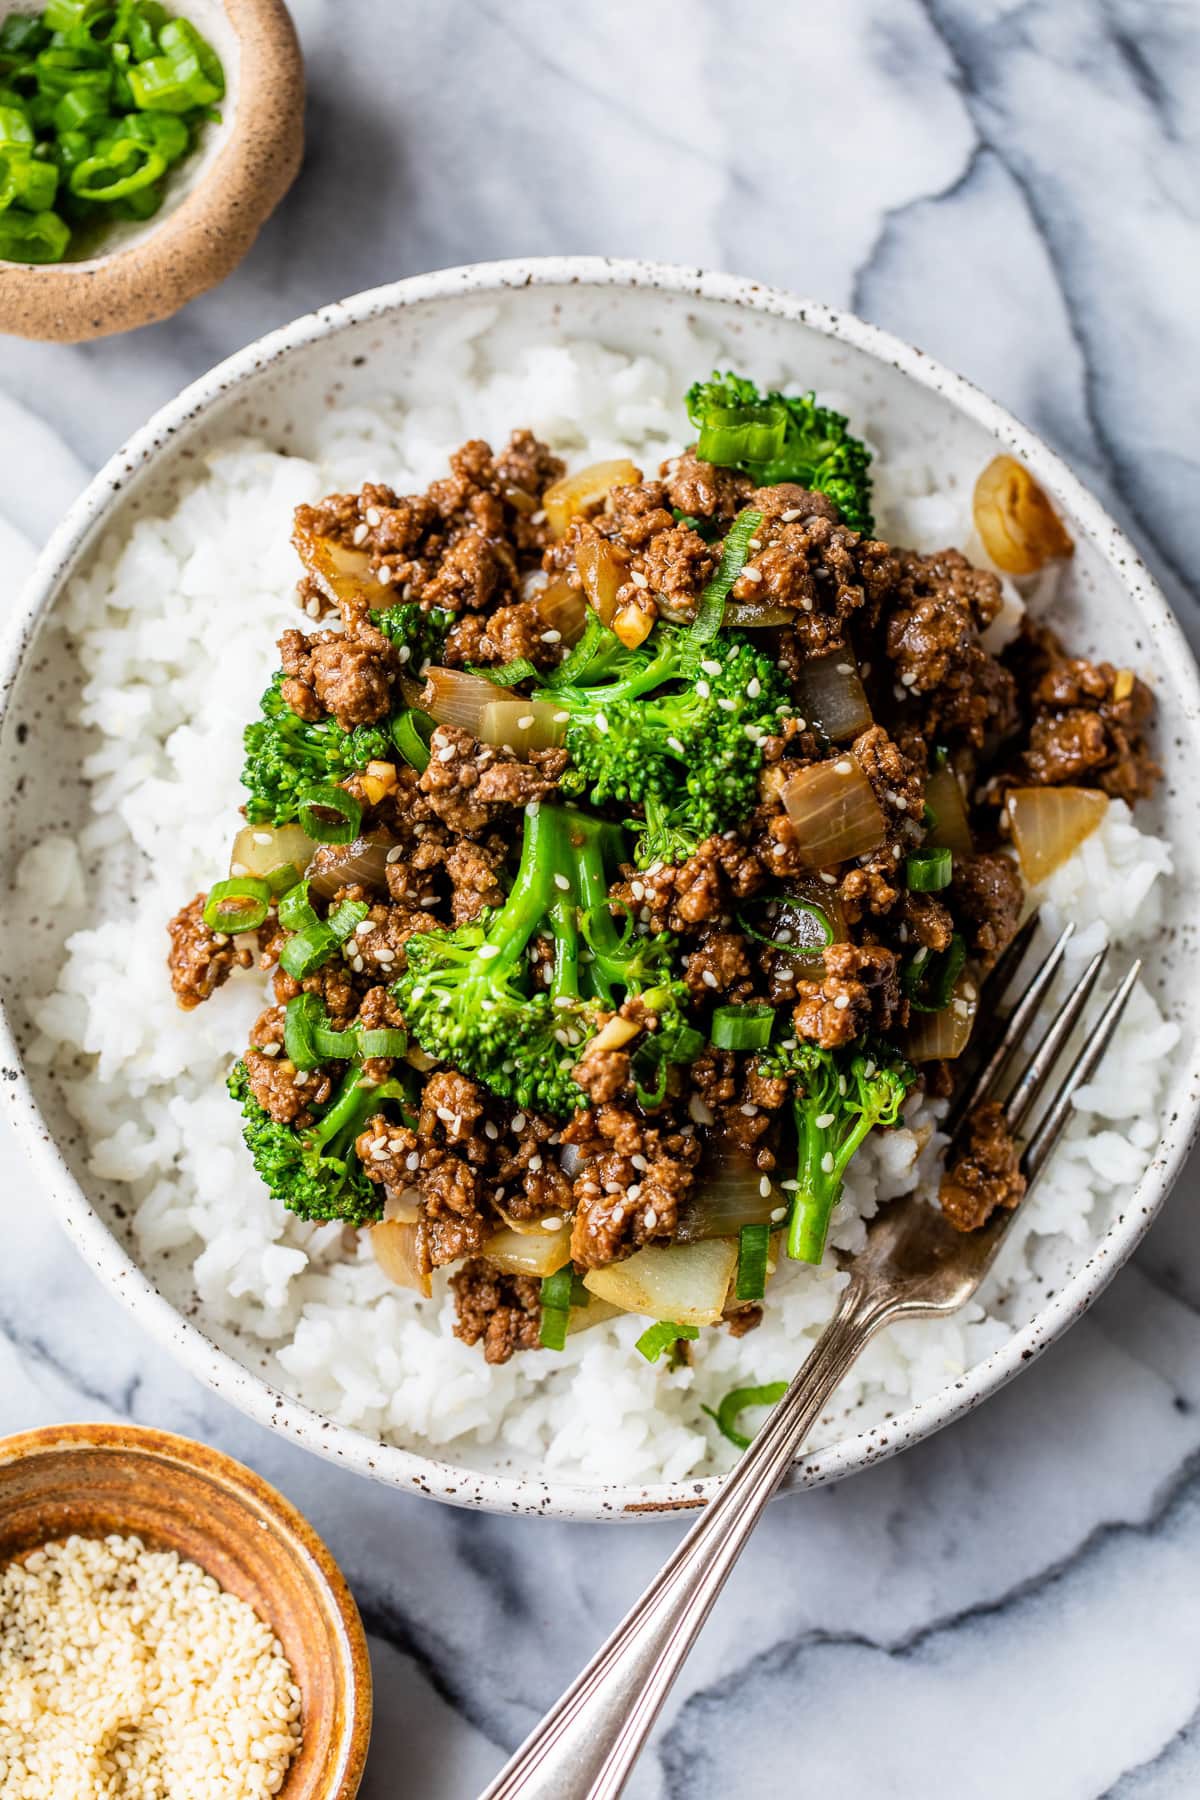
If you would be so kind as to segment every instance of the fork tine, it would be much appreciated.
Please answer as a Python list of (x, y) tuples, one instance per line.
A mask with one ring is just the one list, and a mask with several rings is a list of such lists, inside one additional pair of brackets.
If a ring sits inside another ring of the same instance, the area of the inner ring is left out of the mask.
[(973, 1107), (989, 1094), (1002, 1074), (1017, 1045), (1023, 1040), (1057, 972), (1067, 945), (1075, 930), (1074, 922), (1068, 922), (1042, 963), (993, 1043), (988, 1044), (983, 1062), (979, 1070), (955, 1103), (943, 1128), (952, 1139)]
[(1005, 1105), (1005, 1121), (1011, 1133), (1018, 1132), (1052, 1070), (1082, 1012), (1107, 957), (1108, 949), (1106, 944), (1092, 959), (1065, 1002), (1062, 1009), (1048, 1026), (1021, 1077), (1012, 1090)]
[(1113, 1036), (1140, 974), (1142, 964), (1139, 958), (1134, 963), (1108, 1003), (1092, 1035), (1074, 1063), (1026, 1147), (1021, 1160), (1021, 1169), (1030, 1187), (1041, 1171), (1053, 1150), (1071, 1114), (1073, 1094), (1094, 1074)]

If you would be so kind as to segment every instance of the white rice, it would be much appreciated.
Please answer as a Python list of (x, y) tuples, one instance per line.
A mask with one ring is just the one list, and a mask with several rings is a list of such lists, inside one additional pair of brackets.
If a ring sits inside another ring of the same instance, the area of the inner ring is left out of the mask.
[[(771, 1284), (764, 1325), (744, 1338), (704, 1332), (691, 1368), (670, 1372), (633, 1352), (644, 1321), (625, 1318), (573, 1335), (564, 1353), (521, 1355), (496, 1368), (454, 1338), (444, 1275), (429, 1303), (394, 1288), (340, 1227), (307, 1227), (270, 1201), (251, 1169), (223, 1079), (265, 997), (259, 972), (238, 976), (195, 1013), (176, 1009), (163, 966), (165, 920), (224, 870), (240, 797), (241, 732), (275, 663), (274, 638), (296, 619), (290, 517), (295, 504), (375, 478), (409, 491), (442, 472), (447, 452), (468, 435), (503, 441), (512, 425), (529, 424), (579, 463), (630, 452), (649, 470), (684, 442), (679, 370), (711, 366), (709, 346), (682, 346), (676, 367), (578, 342), (523, 351), (498, 372), (479, 371), (478, 319), (442, 345), (408, 404), (330, 413), (319, 463), (240, 440), (215, 452), (169, 516), (142, 517), (125, 539), (108, 541), (66, 597), (59, 619), (84, 653), (83, 723), (91, 729), (91, 817), (77, 838), (47, 838), (24, 859), (19, 883), (69, 919), (94, 921), (69, 937), (55, 988), (37, 1008), (33, 1058), (53, 1065), (90, 1145), (90, 1171), (123, 1200), (137, 1257), (175, 1304), (199, 1298), (195, 1318), (213, 1337), (322, 1414), (385, 1439), (483, 1468), (506, 1467), (594, 1481), (670, 1480), (727, 1463), (732, 1453), (701, 1411), (731, 1388), (790, 1376), (828, 1316), (843, 1275), (785, 1263)], [(898, 1326), (874, 1343), (814, 1434), (816, 1444), (872, 1424), (959, 1376), (1033, 1313), (1145, 1168), (1156, 1137), (1157, 1104), (1176, 1031), (1139, 987), (1106, 1072), (1087, 1090), (1067, 1137), (979, 1299), (949, 1323)], [(1047, 910), (1078, 921), (1071, 970), (1109, 933), (1124, 946), (1154, 938), (1170, 851), (1114, 803), (1104, 824), (1046, 887)], [(832, 1245), (853, 1250), (877, 1205), (934, 1178), (937, 1109), (914, 1097), (903, 1128), (869, 1143), (854, 1163), (833, 1224)], [(880, 531), (924, 549), (971, 542), (964, 493), (936, 491), (919, 457), (879, 468)], [(1022, 602), (1011, 586), (997, 637), (1013, 630)]]

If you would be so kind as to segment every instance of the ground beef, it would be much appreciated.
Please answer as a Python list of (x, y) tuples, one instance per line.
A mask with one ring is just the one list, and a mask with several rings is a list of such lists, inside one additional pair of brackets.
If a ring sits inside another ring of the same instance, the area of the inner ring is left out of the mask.
[(1015, 936), (1024, 903), (1024, 889), (1017, 866), (1010, 857), (997, 854), (977, 854), (967, 857), (955, 857), (950, 895), (956, 915), (964, 926), (969, 951), (981, 960), (985, 969), (990, 968)]
[(179, 1006), (185, 1010), (193, 1010), (227, 980), (235, 967), (248, 968), (254, 963), (254, 953), (224, 933), (213, 933), (202, 919), (208, 895), (199, 893), (171, 919), (167, 928), (170, 940), (167, 961), (171, 984)]
[(679, 1206), (691, 1187), (700, 1149), (694, 1137), (681, 1131), (662, 1132), (628, 1109), (608, 1104), (578, 1115), (562, 1132), (562, 1142), (577, 1147), (580, 1167), (572, 1190), (577, 1209), (571, 1236), (571, 1257), (579, 1268), (597, 1268), (622, 1259), (648, 1242), (669, 1241), (674, 1237)]
[(830, 1050), (847, 1044), (868, 1031), (887, 1033), (906, 1011), (899, 987), (899, 959), (894, 951), (883, 946), (834, 943), (824, 951), (824, 979), (797, 982), (793, 1024), (796, 1036)]
[(491, 1365), (506, 1362), (519, 1350), (539, 1348), (540, 1313), (540, 1282), (530, 1277), (503, 1273), (484, 1257), (473, 1257), (450, 1280), (456, 1308), (455, 1335), (468, 1345), (483, 1344), (485, 1360)]
[(390, 642), (375, 630), (362, 637), (336, 632), (322, 632), (308, 636), (296, 630), (287, 630), (279, 640), (281, 664), (288, 678), (283, 685), (283, 697), (298, 715), (312, 723), (324, 714), (331, 714), (347, 732), (360, 725), (375, 723), (390, 712), (392, 704), (392, 678), (396, 665)]
[(430, 743), (430, 763), (420, 777), (419, 788), (436, 814), (451, 830), (469, 836), (481, 832), (507, 810), (550, 797), (566, 764), (565, 750), (533, 751), (527, 761), (519, 760), (507, 749), (480, 745), (469, 733), (452, 726), (438, 725)]
[(949, 1222), (959, 1231), (972, 1231), (983, 1226), (997, 1209), (1014, 1209), (1025, 1193), (1026, 1181), (1019, 1168), (1019, 1152), (1004, 1123), (1002, 1106), (990, 1101), (975, 1108), (967, 1121), (961, 1147), (944, 1172), (939, 1192), (940, 1205)]
[(730, 593), (734, 601), (787, 607), (796, 610), (795, 639), (805, 656), (819, 655), (845, 643), (848, 621), (865, 602), (858, 564), (859, 535), (839, 523), (835, 509), (797, 486), (783, 496), (792, 503), (779, 508), (777, 502), (767, 499), (772, 490), (758, 490), (750, 495), (746, 505), (764, 511), (764, 518), (750, 547), (749, 557)]
[(1020, 777), (1035, 785), (1093, 785), (1131, 805), (1150, 794), (1161, 772), (1150, 754), (1145, 735), (1154, 714), (1154, 696), (1131, 670), (1066, 656), (1052, 631), (1027, 626), (1024, 645), (1016, 651), (1018, 673), (1031, 684), (1028, 741), (1020, 763)]
[(1016, 720), (1015, 686), (1011, 672), (983, 649), (978, 637), (998, 612), (1002, 597), (997, 576), (974, 567), (955, 549), (928, 556), (897, 552), (898, 578), (889, 609), (884, 642), (897, 687), (896, 696), (911, 714), (917, 729), (929, 743), (961, 742), (976, 747), (1011, 730)]
[(333, 1082), (324, 1069), (300, 1071), (271, 1043), (265, 1049), (249, 1047), (243, 1057), (251, 1092), (260, 1106), (277, 1122), (301, 1129), (312, 1123), (316, 1113), (329, 1099), (333, 1090)]
[(515, 604), (502, 606), (484, 618), (469, 614), (458, 617), (448, 636), (444, 659), (447, 666), (502, 665), (522, 659), (543, 670), (555, 666), (561, 658), (561, 635), (553, 628), (548, 628), (534, 600), (524, 600)]
[(745, 505), (753, 487), (752, 479), (736, 471), (701, 461), (692, 448), (663, 466), (663, 485), (666, 503), (684, 514), (727, 526)]
[(642, 557), (636, 560), (633, 566), (646, 582), (654, 597), (670, 611), (672, 617), (686, 619), (691, 617), (700, 594), (716, 569), (720, 552), (693, 529), (684, 525), (666, 527), (651, 539)]
[(701, 930), (699, 945), (686, 956), (685, 964), (687, 984), (693, 993), (701, 998), (708, 994), (719, 994), (736, 1002), (744, 1000), (753, 989), (752, 971), (745, 937), (739, 932), (727, 932), (706, 927)]

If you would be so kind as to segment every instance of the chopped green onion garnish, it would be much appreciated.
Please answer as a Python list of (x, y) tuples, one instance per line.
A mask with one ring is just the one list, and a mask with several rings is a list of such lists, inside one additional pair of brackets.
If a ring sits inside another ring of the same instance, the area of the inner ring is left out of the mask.
[(279, 959), (281, 968), (295, 980), (303, 980), (326, 962), (336, 949), (336, 941), (327, 927), (319, 923), (315, 929), (295, 931), (284, 943)]
[(358, 1043), (358, 1052), (365, 1058), (397, 1058), (403, 1056), (407, 1048), (407, 1035), (402, 1029), (394, 1028), (360, 1029), (356, 1026), (355, 1031)]
[(370, 909), (366, 902), (346, 900), (329, 912), (326, 921), (326, 926), (338, 944), (344, 943), (355, 931), (357, 926), (367, 918)]
[(914, 1010), (926, 1012), (942, 1011), (950, 1001), (966, 960), (966, 946), (963, 937), (956, 933), (945, 950), (935, 954), (922, 945), (901, 969), (901, 987)]
[(737, 1429), (737, 1421), (742, 1411), (752, 1407), (776, 1405), (787, 1392), (789, 1385), (785, 1380), (760, 1386), (735, 1389), (725, 1396), (716, 1410), (703, 1405), (702, 1410), (715, 1421), (720, 1431), (731, 1443), (743, 1450), (749, 1447), (751, 1439)]
[(937, 892), (949, 886), (952, 878), (953, 852), (948, 848), (933, 848), (910, 853), (905, 858), (906, 883), (910, 890), (916, 892)]
[(318, 1067), (323, 1057), (316, 1043), (316, 1033), (326, 1016), (325, 1005), (318, 995), (306, 992), (297, 995), (288, 1001), (284, 1021), (284, 1047), (287, 1056), (298, 1069), (307, 1070)]
[[(271, 890), (266, 880), (246, 876), (231, 878), (217, 883), (210, 889), (203, 912), (204, 923), (213, 932), (229, 934), (256, 929), (266, 919), (272, 900)], [(0, 216), (0, 236), (3, 230), (4, 218)]]
[(0, 208), (15, 205), (31, 212), (40, 212), (48, 209), (54, 200), (60, 173), (55, 164), (26, 155), (13, 147), (0, 151)]
[(308, 881), (302, 881), (288, 888), (279, 904), (278, 914), (281, 925), (290, 931), (311, 930), (323, 925), (308, 899)]
[(680, 1324), (669, 1321), (659, 1321), (649, 1327), (636, 1341), (636, 1348), (648, 1362), (657, 1362), (661, 1355), (681, 1339), (696, 1340), (699, 1335), (699, 1327), (689, 1324)]
[(774, 1019), (774, 1009), (764, 1005), (731, 1005), (716, 1008), (713, 1012), (710, 1035), (711, 1043), (718, 1048), (738, 1051), (764, 1048), (769, 1042)]
[(788, 413), (782, 401), (766, 398), (755, 404), (725, 406), (712, 402), (705, 408), (696, 450), (698, 459), (722, 466), (771, 462), (782, 453), (786, 434)]
[(539, 1340), (544, 1347), (560, 1351), (564, 1348), (567, 1335), (575, 1276), (572, 1264), (568, 1262), (563, 1267), (541, 1280), (540, 1289), (541, 1313)]
[(70, 172), (69, 183), (72, 193), (85, 200), (108, 203), (125, 199), (154, 184), (167, 170), (166, 158), (156, 149), (132, 139), (119, 139), (108, 149), (84, 159)]
[(26, 110), (8, 105), (0, 105), (0, 146), (13, 146), (32, 152), (35, 142), (35, 135)]
[(540, 1292), (541, 1304), (554, 1309), (564, 1309), (570, 1307), (574, 1274), (573, 1266), (569, 1261), (559, 1269), (547, 1277), (542, 1278)]
[[(785, 894), (774, 896), (760, 896), (746, 903), (738, 914), (738, 923), (742, 931), (755, 941), (797, 957), (817, 957), (834, 939), (834, 928), (828, 913), (821, 905), (802, 897)], [(770, 929), (764, 932), (756, 928), (745, 915), (758, 908), (766, 909)], [(807, 934), (807, 940), (801, 936), (801, 929)]]
[(749, 557), (749, 544), (762, 522), (762, 514), (754, 509), (745, 509), (734, 521), (723, 543), (719, 566), (700, 595), (694, 620), (689, 629), (688, 653), (691, 658), (698, 662), (704, 646), (716, 635), (721, 626), (727, 597)]
[(293, 889), (301, 880), (301, 872), (294, 863), (286, 862), (269, 871), (265, 878), (274, 895), (283, 895)]
[(321, 783), (309, 788), (299, 797), (298, 808), (299, 823), (308, 836), (318, 842), (337, 844), (352, 842), (357, 835), (362, 817), (362, 804), (344, 789), (332, 783)]
[(410, 766), (421, 773), (427, 768), (430, 758), (429, 742), (436, 722), (426, 713), (414, 709), (406, 711), (393, 721), (390, 728), (393, 741)]
[(767, 1223), (742, 1225), (739, 1235), (739, 1251), (734, 1295), (738, 1300), (755, 1301), (762, 1299), (765, 1290), (771, 1226)]

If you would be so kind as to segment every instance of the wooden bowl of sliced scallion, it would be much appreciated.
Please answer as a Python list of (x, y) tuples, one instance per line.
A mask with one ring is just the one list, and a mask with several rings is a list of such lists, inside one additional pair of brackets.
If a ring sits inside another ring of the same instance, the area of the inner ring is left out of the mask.
[(281, 0), (0, 0), (0, 330), (33, 338), (80, 341), (161, 319), (232, 272), (295, 177), (303, 149), (304, 70), (294, 28)]

